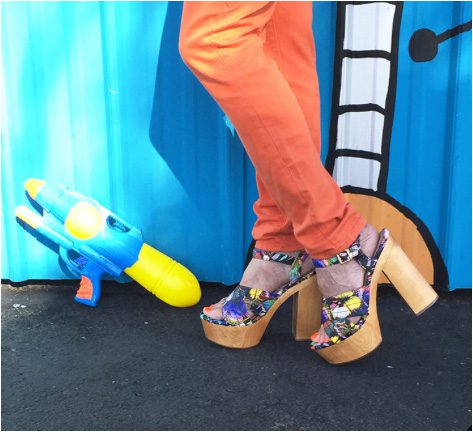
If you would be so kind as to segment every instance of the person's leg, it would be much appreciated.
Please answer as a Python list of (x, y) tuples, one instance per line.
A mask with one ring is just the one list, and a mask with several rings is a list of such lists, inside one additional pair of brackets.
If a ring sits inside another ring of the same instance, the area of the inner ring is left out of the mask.
[[(316, 52), (312, 29), (312, 2), (306, 1), (295, 1), (293, 2), (276, 2), (274, 11), (264, 30), (264, 51), (275, 60), (279, 69), (290, 86), (302, 110), (312, 138), (312, 143), (316, 150), (318, 157), (320, 157), (321, 141), (320, 114), (320, 101), (318, 77), (316, 70)], [(261, 180), (260, 176), (256, 172), (256, 180), (259, 196), (253, 207), (257, 217), (252, 233), (256, 243), (256, 247), (272, 250), (284, 249), (288, 250), (304, 248), (294, 236), (292, 224), (284, 214), (277, 206)]]
[(294, 93), (275, 61), (265, 50), (262, 33), (275, 10), (277, 2), (184, 2), (179, 48), (182, 59), (213, 97), (234, 125), (264, 185), (277, 205), (292, 223), (296, 239), (304, 246), (313, 257), (322, 258), (335, 255), (349, 245), (365, 225), (363, 218), (346, 202), (340, 189), (322, 165), (304, 114)]
[[(279, 68), (293, 91), (305, 116), (312, 137), (312, 141), (319, 155), (321, 148), (320, 104), (319, 84), (316, 68), (316, 54), (315, 43), (312, 30), (312, 15), (313, 9), (312, 2), (302, 1), (298, 2), (277, 2), (273, 13), (265, 28), (264, 49), (277, 63)], [(292, 224), (279, 209), (257, 174), (256, 176), (260, 197), (255, 204), (255, 210), (258, 216), (253, 232), (257, 247), (271, 249), (279, 244), (288, 245), (285, 241), (291, 242), (295, 250), (298, 242), (293, 235)], [(355, 262), (351, 262), (342, 267), (318, 269), (318, 282), (323, 293), (328, 297), (347, 290), (350, 287), (362, 285), (363, 272)], [(366, 226), (361, 233), (361, 245), (367, 254), (373, 254), (379, 234), (372, 226)], [(279, 232), (283, 233), (282, 241), (278, 235)]]
[[(312, 30), (312, 2), (303, 1), (299, 2), (278, 2), (271, 18), (266, 25), (264, 49), (277, 62), (278, 66), (294, 93), (304, 114), (312, 137), (312, 141), (319, 155), (321, 148), (320, 103), (318, 76), (316, 69), (316, 56), (315, 43)], [(257, 241), (257, 247), (268, 248), (278, 244), (278, 232), (284, 233), (284, 239), (297, 242), (295, 238), (291, 240), (292, 224), (284, 216), (272, 199), (257, 173), (257, 181), (260, 198), (255, 204), (255, 210), (258, 216), (253, 232), (253, 236)], [(325, 297), (336, 295), (362, 285), (364, 272), (357, 263), (353, 261), (341, 266), (329, 268), (319, 268), (317, 273), (319, 286)], [(362, 230), (360, 242), (364, 251), (369, 255), (373, 254), (378, 238), (378, 233), (374, 228), (368, 225)], [(258, 212), (261, 208), (265, 210), (261, 218)], [(352, 320), (358, 322), (358, 318)]]
[[(319, 156), (321, 146), (320, 123), (320, 101), (318, 79), (315, 66), (316, 62), (315, 44), (312, 31), (312, 2), (301, 1), (299, 2), (276, 2), (274, 11), (262, 33), (264, 51), (276, 61), (279, 69), (286, 79), (302, 109), (312, 137), (312, 142)], [(256, 182), (259, 196), (253, 207), (257, 218), (252, 232), (257, 248), (273, 251), (297, 251), (305, 248), (295, 238), (292, 224), (276, 204), (264, 185), (257, 171)], [(289, 280), (290, 271), (287, 265), (252, 258), (245, 270), (240, 283), (246, 286), (261, 287), (269, 291), (273, 291)], [(221, 319), (224, 298), (219, 302), (205, 309), (205, 313), (215, 319)], [(303, 275), (313, 269), (311, 262), (306, 261), (302, 270)]]
[[(315, 69), (315, 45), (311, 29), (312, 23), (312, 2), (303, 1), (293, 2), (289, 5), (285, 2), (276, 2), (275, 10), (262, 33), (265, 52), (275, 60), (280, 70), (287, 80), (302, 108), (311, 132), (313, 143), (320, 155), (320, 108), (318, 78)], [(265, 187), (260, 177), (256, 171), (256, 183), (259, 196), (253, 207), (257, 218), (252, 233), (256, 243), (255, 247), (271, 251), (278, 251), (295, 256), (295, 251), (305, 249), (295, 238), (292, 224), (276, 204)], [(287, 265), (271, 261), (264, 261), (253, 258), (245, 269), (240, 283), (246, 286), (257, 287), (270, 291), (276, 290), (290, 279), (290, 270)], [(203, 309), (212, 319), (222, 319), (222, 307), (226, 297), (219, 302)], [(303, 263), (302, 275), (313, 270), (313, 264), (308, 260)], [(297, 74), (304, 75), (303, 79), (296, 79)], [(294, 55), (287, 56), (291, 49)]]

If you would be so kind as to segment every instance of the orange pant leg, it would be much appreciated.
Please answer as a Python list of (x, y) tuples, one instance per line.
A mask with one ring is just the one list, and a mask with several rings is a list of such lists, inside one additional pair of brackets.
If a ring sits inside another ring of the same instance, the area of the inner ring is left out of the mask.
[[(179, 51), (184, 62), (204, 86), (227, 115), (234, 126), (262, 182), (277, 206), (291, 222), (297, 240), (313, 257), (322, 258), (332, 256), (344, 249), (353, 241), (365, 224), (364, 219), (346, 202), (340, 189), (322, 164), (303, 111), (291, 87), (275, 61), (264, 49), (264, 30), (275, 11), (277, 2), (186, 2), (183, 11), (179, 42)], [(294, 81), (305, 79), (305, 75), (295, 70), (293, 74)], [(287, 56), (291, 59), (292, 53), (289, 45)]]
[[(264, 30), (264, 51), (275, 60), (279, 69), (286, 79), (293, 92), (303, 112), (310, 131), (313, 143), (320, 158), (321, 142), (320, 111), (320, 101), (318, 77), (316, 70), (316, 55), (315, 44), (312, 29), (312, 15), (313, 5), (311, 1), (281, 1), (276, 3), (274, 11)], [(271, 250), (292, 250), (303, 249), (303, 245), (298, 242), (294, 235), (292, 224), (276, 204), (265, 187), (257, 172), (256, 180), (259, 196), (254, 205), (254, 210), (257, 217), (252, 233), (253, 237), (256, 241), (256, 247)]]

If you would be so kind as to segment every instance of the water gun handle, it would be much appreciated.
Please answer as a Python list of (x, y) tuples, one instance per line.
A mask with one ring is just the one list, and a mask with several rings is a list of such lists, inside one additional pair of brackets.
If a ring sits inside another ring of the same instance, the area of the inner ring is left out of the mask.
[(61, 257), (72, 272), (81, 274), (81, 280), (79, 288), (74, 299), (78, 302), (88, 306), (96, 307), (101, 294), (101, 278), (105, 271), (91, 260), (81, 255), (73, 259), (69, 258), (66, 249), (61, 247), (59, 252)]
[(81, 271), (82, 274), (79, 288), (74, 298), (76, 301), (85, 305), (94, 307), (96, 306), (101, 294), (101, 278), (104, 272), (101, 268), (97, 266), (90, 260)]

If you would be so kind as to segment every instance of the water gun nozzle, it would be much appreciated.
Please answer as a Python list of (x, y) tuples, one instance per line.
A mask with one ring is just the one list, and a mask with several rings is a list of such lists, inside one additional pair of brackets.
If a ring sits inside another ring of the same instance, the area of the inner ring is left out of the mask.
[(24, 186), (27, 192), (32, 199), (36, 199), (36, 197), (39, 192), (44, 186), (46, 183), (44, 180), (31, 178), (26, 180)]

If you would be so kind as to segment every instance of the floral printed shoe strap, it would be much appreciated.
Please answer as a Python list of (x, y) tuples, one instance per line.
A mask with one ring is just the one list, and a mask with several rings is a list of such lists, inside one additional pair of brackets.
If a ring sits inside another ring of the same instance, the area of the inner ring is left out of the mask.
[(368, 313), (369, 295), (369, 291), (364, 286), (355, 290), (346, 292), (327, 298), (323, 297), (322, 312), (322, 321), (331, 320), (329, 321), (340, 319), (362, 317)]
[[(222, 314), (225, 321), (230, 324), (235, 325), (247, 324), (254, 317), (259, 315), (263, 316), (274, 303), (280, 295), (281, 289), (272, 292), (265, 290), (238, 285), (234, 290), (227, 298), (222, 309)], [(273, 261), (291, 266), (289, 281), (289, 285), (301, 278), (301, 268), (303, 263), (309, 256), (307, 252), (303, 251), (299, 251), (295, 257), (284, 253), (267, 251), (259, 248), (253, 248), (253, 258), (268, 261)]]
[[(356, 332), (364, 323), (369, 313), (370, 291), (371, 279), (374, 269), (385, 246), (389, 236), (389, 230), (383, 229), (379, 235), (378, 244), (371, 258), (362, 253), (354, 257), (366, 271), (363, 286), (354, 290), (350, 290), (328, 298), (323, 297), (321, 324), (326, 336), (326, 340), (321, 341), (316, 338), (312, 339), (312, 344), (315, 349), (326, 347), (338, 342)], [(319, 335), (319, 331), (314, 336)]]

